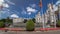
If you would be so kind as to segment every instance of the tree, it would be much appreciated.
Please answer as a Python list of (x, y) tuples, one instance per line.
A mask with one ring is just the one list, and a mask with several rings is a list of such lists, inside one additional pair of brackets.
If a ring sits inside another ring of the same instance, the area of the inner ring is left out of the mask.
[(26, 30), (29, 31), (33, 31), (35, 28), (34, 22), (32, 20), (28, 20), (26, 24)]
[(8, 16), (5, 20), (5, 26), (8, 27), (12, 24), (12, 18), (11, 20)]
[(60, 20), (58, 20), (57, 25), (57, 27), (60, 27)]
[(11, 19), (8, 17), (7, 16), (6, 22), (8, 23), (12, 23), (12, 19)]
[(27, 19), (24, 19), (24, 23), (28, 22), (27, 21)]
[(1, 20), (0, 23), (0, 28), (4, 27), (4, 24)]
[(5, 19), (1, 19), (0, 21), (6, 22), (5, 21), (7, 20)]

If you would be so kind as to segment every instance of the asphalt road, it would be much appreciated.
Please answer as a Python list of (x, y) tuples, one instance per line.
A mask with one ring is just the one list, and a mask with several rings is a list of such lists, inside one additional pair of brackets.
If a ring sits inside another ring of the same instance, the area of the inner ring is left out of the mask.
[(6, 32), (0, 32), (0, 34), (60, 34), (60, 31), (44, 31), (46, 32), (38, 31), (29, 32), (27, 31), (20, 31), (18, 32), (14, 31), (16, 32), (10, 31)]

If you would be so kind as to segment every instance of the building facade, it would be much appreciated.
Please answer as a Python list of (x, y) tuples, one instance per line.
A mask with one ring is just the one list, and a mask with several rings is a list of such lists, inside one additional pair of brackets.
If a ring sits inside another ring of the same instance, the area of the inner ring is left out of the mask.
[(55, 16), (54, 18), (55, 14), (55, 11), (53, 11), (53, 5), (49, 3), (48, 6), (47, 13), (48, 21), (50, 21), (50, 23), (54, 22)]
[(14, 18), (13, 21), (13, 23), (20, 23), (24, 21), (24, 19), (22, 18)]
[(36, 23), (41, 23), (41, 16), (39, 11), (38, 13), (35, 17), (36, 22), (35, 20)]

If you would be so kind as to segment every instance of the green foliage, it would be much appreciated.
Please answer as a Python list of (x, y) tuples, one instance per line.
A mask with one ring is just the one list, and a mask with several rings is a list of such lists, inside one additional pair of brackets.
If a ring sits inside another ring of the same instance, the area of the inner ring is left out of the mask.
[(6, 19), (1, 19), (0, 21), (4, 22), (5, 24), (5, 22), (10, 23), (12, 23), (12, 18), (11, 20), (8, 16)]
[(4, 24), (1, 20), (0, 23), (0, 28), (4, 27)]
[(5, 21), (5, 19), (1, 19), (0, 21), (6, 22)]
[[(6, 23), (8, 25), (10, 25), (14, 22), (11, 21), (13, 20), (8, 17), (5, 19), (1, 19), (0, 22), (4, 22), (3, 23), (6, 27)], [(0, 25), (2, 25), (1, 23)]]
[(12, 19), (11, 19), (8, 17), (7, 16), (6, 22), (8, 23), (12, 23)]
[(60, 20), (58, 20), (57, 25), (59, 28), (60, 26)]
[(26, 24), (26, 30), (29, 31), (33, 31), (35, 27), (34, 22), (32, 20), (28, 20)]
[(28, 22), (27, 21), (27, 19), (24, 19), (24, 23)]
[(35, 24), (35, 18), (34, 18), (32, 20)]

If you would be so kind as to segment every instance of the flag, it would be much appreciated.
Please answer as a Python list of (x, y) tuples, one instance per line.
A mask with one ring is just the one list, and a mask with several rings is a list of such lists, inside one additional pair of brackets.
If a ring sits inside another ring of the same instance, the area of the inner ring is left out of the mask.
[(42, 7), (42, 0), (40, 0), (39, 6)]

